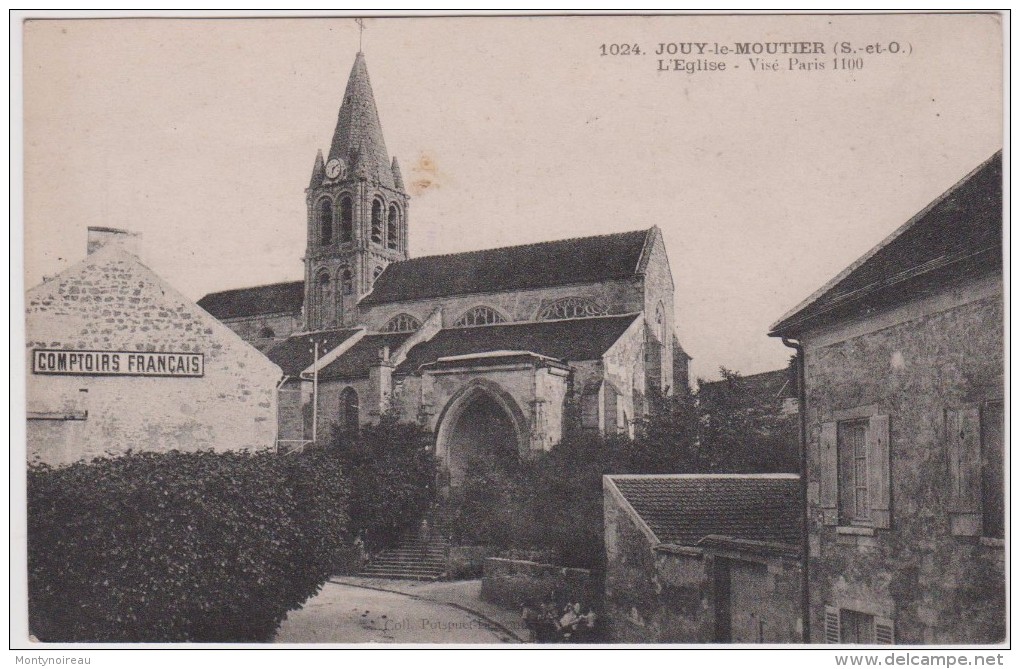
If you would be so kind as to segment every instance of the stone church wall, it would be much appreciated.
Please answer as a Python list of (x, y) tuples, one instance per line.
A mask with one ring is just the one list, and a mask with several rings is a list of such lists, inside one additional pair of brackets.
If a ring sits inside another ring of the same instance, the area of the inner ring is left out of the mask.
[[(674, 291), (673, 280), (664, 243), (661, 232), (657, 231), (650, 249), (650, 254), (644, 276), (644, 294), (641, 308), (659, 346), (660, 355), (659, 362), (662, 389), (673, 388), (673, 353), (672, 338), (675, 330)], [(656, 310), (661, 303), (665, 316), (664, 332), (666, 337), (659, 342), (655, 319)]]
[(484, 305), (494, 308), (510, 321), (537, 321), (540, 310), (547, 304), (558, 299), (573, 296), (591, 298), (607, 306), (609, 314), (637, 313), (645, 307), (640, 286), (636, 281), (622, 280), (598, 283), (555, 287), (534, 290), (465, 295), (369, 306), (364, 309), (360, 320), (371, 331), (381, 330), (395, 316), (402, 313), (410, 314), (422, 322), (438, 307), (442, 308), (444, 328), (452, 327), (459, 317), (473, 307)]

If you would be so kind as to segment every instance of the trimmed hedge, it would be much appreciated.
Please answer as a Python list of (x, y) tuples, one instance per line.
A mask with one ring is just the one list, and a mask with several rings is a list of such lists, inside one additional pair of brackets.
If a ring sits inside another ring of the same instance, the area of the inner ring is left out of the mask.
[(28, 521), (29, 615), (31, 632), (43, 641), (124, 642), (235, 642), (268, 640), (285, 614), (315, 594), (341, 558), (348, 534), (348, 484), (341, 472), (336, 451), (315, 448), (302, 454), (189, 452), (139, 453), (61, 468), (31, 467), (28, 476)]

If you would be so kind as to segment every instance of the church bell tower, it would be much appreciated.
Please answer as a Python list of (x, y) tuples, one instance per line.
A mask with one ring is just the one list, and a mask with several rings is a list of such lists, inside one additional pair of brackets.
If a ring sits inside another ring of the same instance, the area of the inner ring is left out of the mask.
[(357, 320), (357, 301), (370, 291), (375, 280), (390, 262), (407, 259), (408, 199), (396, 158), (389, 159), (363, 53), (359, 51), (351, 70), (328, 155), (324, 158), (321, 150), (317, 153), (306, 197), (308, 216), (305, 273), (304, 324), (307, 331), (354, 325)]

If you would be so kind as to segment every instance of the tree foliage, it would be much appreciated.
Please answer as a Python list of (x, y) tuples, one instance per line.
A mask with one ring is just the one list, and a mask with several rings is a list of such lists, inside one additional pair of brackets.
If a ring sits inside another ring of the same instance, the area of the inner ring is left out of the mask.
[[(795, 414), (785, 414), (783, 410), (783, 398), (772, 392), (766, 392), (735, 371), (721, 368), (722, 381), (711, 385), (710, 393), (700, 381), (703, 390), (697, 394), (698, 416), (698, 437), (699, 447), (704, 459), (702, 466), (705, 471), (742, 473), (753, 472), (798, 472), (798, 424)], [(793, 379), (793, 361), (787, 375)]]
[(353, 521), (352, 532), (363, 532), (367, 546), (376, 549), (396, 544), (408, 529), (415, 527), (432, 507), (436, 493), (436, 464), (430, 434), (418, 426), (399, 422), (391, 415), (386, 415), (375, 425), (364, 426), (355, 438), (338, 437), (331, 447), (351, 483), (350, 514)]

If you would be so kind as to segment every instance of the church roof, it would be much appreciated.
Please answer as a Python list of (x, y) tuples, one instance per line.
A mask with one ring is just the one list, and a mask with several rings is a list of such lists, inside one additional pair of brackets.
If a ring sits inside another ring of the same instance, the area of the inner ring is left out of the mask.
[(387, 333), (366, 335), (345, 352), (319, 372), (319, 380), (346, 379), (356, 379), (368, 377), (369, 367), (379, 359), (379, 350), (385, 346), (389, 347), (391, 354), (414, 333), (407, 332), (403, 333)]
[(304, 281), (292, 281), (253, 287), (223, 291), (207, 294), (197, 304), (219, 320), (274, 314), (300, 314), (304, 297)]
[(421, 257), (389, 264), (376, 281), (371, 293), (360, 301), (361, 306), (466, 294), (531, 289), (629, 278), (637, 274), (647, 240), (655, 229), (571, 239), (453, 254)]
[(383, 135), (380, 121), (363, 53), (358, 52), (351, 70), (337, 122), (327, 160), (339, 158), (358, 176), (363, 176), (388, 188), (395, 188), (395, 182)]
[(319, 358), (334, 349), (359, 331), (358, 329), (334, 329), (293, 335), (272, 347), (266, 354), (269, 359), (278, 365), (286, 376), (296, 376), (313, 364), (315, 360), (314, 351), (314, 343), (319, 342)]
[(953, 278), (980, 274), (1002, 268), (1002, 155), (997, 152), (893, 233), (772, 326), (770, 336), (795, 336), (807, 328), (844, 317), (849, 314), (863, 314), (940, 285)]
[(441, 330), (431, 339), (414, 346), (396, 370), (398, 374), (414, 374), (421, 365), (432, 363), (438, 359), (497, 351), (526, 351), (564, 361), (598, 360), (616, 342), (640, 314), (554, 321), (526, 322), (492, 325), (469, 328), (453, 328)]

